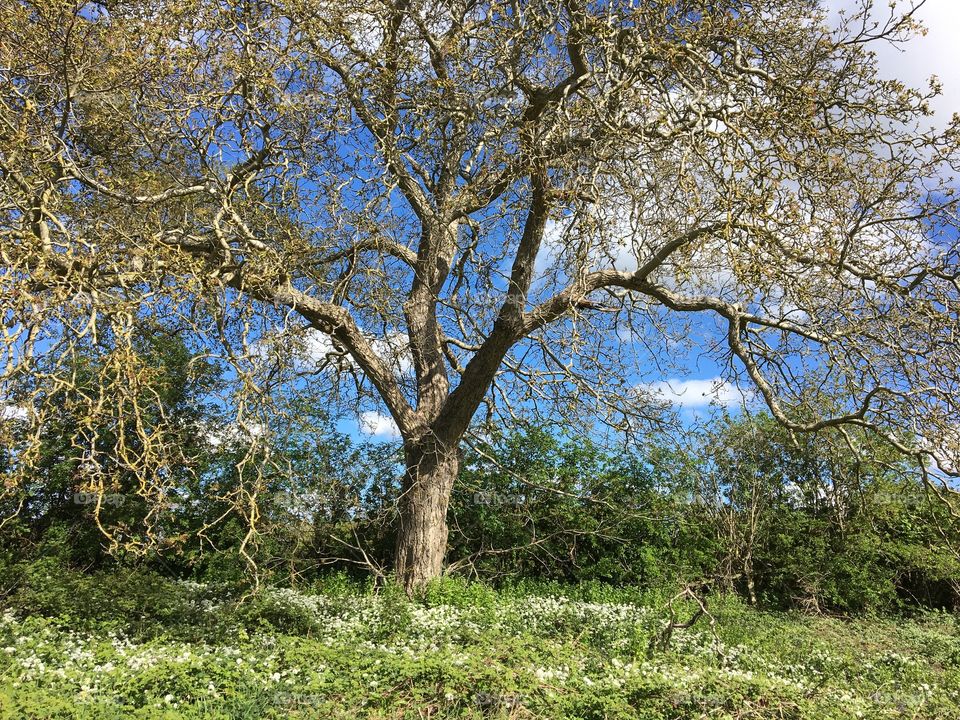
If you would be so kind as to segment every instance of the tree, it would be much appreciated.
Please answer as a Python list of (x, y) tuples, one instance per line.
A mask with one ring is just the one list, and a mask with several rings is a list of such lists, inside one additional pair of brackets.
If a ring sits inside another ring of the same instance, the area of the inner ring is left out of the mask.
[[(208, 399), (220, 381), (217, 367), (189, 354), (181, 339), (158, 324), (144, 322), (130, 335), (140, 361), (138, 382), (113, 398), (100, 395), (102, 386), (128, 385), (124, 364), (100, 362), (101, 356), (93, 350), (71, 356), (71, 384), (39, 384), (33, 397), (38, 403), (56, 408), (33, 439), (25, 417), (10, 423), (9, 441), (0, 457), (0, 473), (9, 474), (25, 446), (34, 451), (27, 481), (7, 489), (0, 517), (15, 516), (19, 523), (17, 537), (0, 533), (0, 540), (24, 551), (62, 532), (66, 538), (65, 547), (73, 563), (92, 566), (108, 558), (101, 547), (106, 538), (115, 547), (123, 543), (154, 547), (168, 545), (186, 530), (182, 508), (209, 478), (218, 453), (201, 430), (215, 428), (216, 414)], [(101, 412), (90, 412), (89, 398), (96, 397)], [(159, 445), (152, 440), (162, 434), (169, 442)], [(123, 454), (136, 455), (136, 462), (125, 461)], [(205, 522), (199, 520), (192, 528), (202, 528)]]
[[(447, 572), (459, 572), (493, 581), (506, 577), (531, 577), (567, 581), (600, 580), (614, 584), (651, 585), (686, 571), (683, 560), (671, 545), (682, 532), (683, 480), (676, 472), (686, 458), (678, 458), (675, 446), (657, 438), (645, 438), (643, 454), (606, 451), (583, 437), (561, 438), (533, 427), (519, 432), (492, 436), (482, 443), (469, 443), (450, 505), (451, 532)], [(695, 543), (689, 541), (682, 550), (692, 550)]]
[[(589, 412), (620, 429), (631, 429), (649, 406), (641, 379), (643, 349), (664, 360), (669, 339), (691, 321), (718, 362), (753, 385), (776, 419), (795, 431), (846, 424), (923, 430), (917, 443), (887, 431), (886, 440), (919, 459), (931, 453), (946, 470), (957, 451), (957, 204), (950, 174), (958, 168), (958, 125), (924, 130), (931, 95), (877, 77), (873, 43), (906, 41), (917, 28), (911, 9), (875, 23), (869, 2), (831, 31), (816, 0), (654, 0), (638, 3), (369, 0), (350, 4), (293, 0), (17, 1), (0, 21), (0, 230), (7, 395), (38, 366), (48, 381), (69, 381), (56, 360), (90, 334), (118, 346), (141, 319), (157, 313), (233, 364), (237, 424), (251, 435), (278, 384), (347, 399), (365, 413), (385, 407), (402, 435), (406, 463), (395, 566), (410, 591), (441, 572), (447, 534), (446, 511), (458, 465), (458, 443), (483, 405), (489, 414)], [(840, 413), (821, 417), (806, 400), (811, 385), (841, 397)], [(46, 411), (21, 398), (36, 425)]]
[[(888, 576), (879, 571), (880, 558), (863, 551), (864, 528), (869, 528), (867, 496), (884, 487), (892, 498), (907, 498), (918, 490), (922, 475), (882, 440), (857, 428), (830, 428), (801, 435), (790, 433), (766, 413), (754, 416), (719, 419), (703, 439), (705, 460), (697, 494), (712, 514), (712, 522), (724, 548), (717, 575), (727, 588), (741, 587), (750, 602), (756, 604), (761, 593), (784, 604), (798, 601), (809, 609), (819, 609), (826, 599), (837, 608), (839, 592), (827, 593), (825, 585), (842, 588), (847, 597), (863, 596), (885, 582), (893, 589)], [(836, 583), (841, 568), (858, 568), (863, 577)], [(876, 581), (873, 587), (864, 579), (873, 569)]]

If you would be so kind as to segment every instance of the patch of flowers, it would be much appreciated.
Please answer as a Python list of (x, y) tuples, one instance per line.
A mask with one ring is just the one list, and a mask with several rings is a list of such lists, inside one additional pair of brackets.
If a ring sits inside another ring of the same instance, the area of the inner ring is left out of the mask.
[[(508, 717), (522, 711), (536, 717), (632, 717), (642, 710), (651, 718), (736, 716), (741, 710), (752, 717), (841, 718), (960, 718), (960, 652), (957, 622), (947, 618), (926, 628), (920, 623), (869, 653), (858, 647), (858, 634), (837, 621), (761, 616), (739, 607), (719, 621), (720, 640), (703, 624), (675, 632), (668, 650), (652, 652), (649, 640), (667, 621), (662, 609), (625, 602), (588, 602), (557, 595), (500, 596), (492, 602), (411, 602), (392, 593), (334, 595), (271, 587), (242, 605), (199, 583), (180, 583), (194, 608), (217, 618), (219, 631), (206, 640), (135, 636), (112, 629), (76, 629), (59, 620), (6, 611), (0, 618), (0, 720), (6, 707), (18, 708), (16, 717), (52, 717), (56, 701), (72, 708), (98, 708), (57, 717), (123, 716), (135, 709), (165, 718), (235, 717), (246, 713), (262, 717), (403, 717), (399, 708), (431, 708), (435, 717)], [(735, 630), (736, 641), (722, 637)], [(925, 659), (923, 648), (936, 650)]]

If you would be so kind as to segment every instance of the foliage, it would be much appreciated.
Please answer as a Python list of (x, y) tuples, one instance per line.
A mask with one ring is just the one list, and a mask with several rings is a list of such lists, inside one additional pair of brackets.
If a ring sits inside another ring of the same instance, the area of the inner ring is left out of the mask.
[[(960, 120), (929, 126), (938, 83), (919, 90), (879, 76), (875, 46), (908, 41), (922, 30), (909, 6), (874, 15), (873, 0), (863, 0), (831, 26), (822, 0), (766, 0), (746, 10), (741, 0), (592, 3), (582, 0), (475, 3), (471, 0), (367, 0), (362, 3), (147, 0), (136, 2), (13, 0), (0, 17), (0, 392), (0, 444), (10, 445), (9, 414), (26, 424), (0, 490), (15, 497), (35, 482), (44, 428), (58, 420), (62, 389), (72, 395), (69, 418), (96, 434), (83, 457), (85, 481), (96, 486), (132, 478), (151, 521), (178, 487), (180, 436), (156, 422), (157, 403), (140, 403), (153, 370), (136, 341), (141, 327), (162, 321), (224, 366), (230, 398), (221, 408), (248, 441), (229, 492), (221, 496), (249, 525), (237, 548), (249, 561), (257, 545), (256, 502), (275, 478), (265, 429), (278, 430), (296, 395), (393, 421), (403, 438), (406, 487), (398, 496), (394, 569), (411, 591), (441, 573), (458, 448), (481, 408), (501, 423), (527, 411), (552, 422), (598, 415), (612, 428), (635, 430), (660, 417), (652, 388), (679, 337), (758, 391), (777, 420), (792, 429), (870, 428), (908, 455), (958, 467), (960, 356), (958, 202), (954, 176), (960, 166)], [(113, 542), (136, 549), (165, 545), (171, 535), (153, 522), (116, 531)], [(76, 375), (92, 349), (100, 372)], [(830, 406), (813, 401), (822, 390), (834, 397)], [(620, 573), (618, 558), (597, 573)]]
[(693, 555), (679, 551), (686, 543), (681, 518), (681, 502), (675, 491), (677, 485), (665, 476), (676, 467), (665, 463), (666, 458), (610, 453), (585, 438), (562, 439), (541, 430), (529, 429), (473, 445), (466, 453), (460, 479), (451, 502), (451, 523), (454, 528), (448, 559), (452, 566), (485, 578), (534, 577), (575, 582), (595, 580), (654, 585), (683, 574), (694, 574), (702, 568), (684, 566)]
[[(827, 433), (791, 436), (769, 417), (724, 418), (692, 437), (700, 453), (655, 435), (639, 449), (614, 452), (583, 437), (566, 438), (534, 428), (507, 434), (490, 434), (466, 447), (450, 510), (451, 533), (447, 554), (448, 572), (504, 585), (520, 582), (617, 583), (653, 589), (703, 577), (762, 606), (851, 614), (897, 612), (919, 607), (955, 608), (960, 600), (960, 525), (948, 505), (931, 496), (913, 469), (866, 435), (854, 439), (867, 444), (856, 452)], [(238, 486), (237, 463), (247, 450), (238, 442), (206, 447), (182, 485), (182, 502), (162, 516), (163, 527), (186, 538), (180, 545), (139, 558), (109, 557), (85, 506), (69, 504), (71, 485), (63, 484), (59, 504), (35, 501), (0, 533), (0, 547), (4, 548), (11, 587), (31, 576), (30, 565), (108, 569), (117, 561), (126, 567), (156, 568), (166, 575), (237, 584), (250, 580), (252, 568), (260, 580), (300, 587), (332, 571), (381, 581), (389, 575), (396, 538), (396, 499), (400, 492), (399, 463), (392, 445), (358, 444), (336, 429), (321, 408), (300, 404), (293, 422), (270, 443), (271, 469), (263, 471), (252, 542), (249, 519), (232, 511), (222, 494)], [(46, 447), (61, 447), (62, 425), (51, 426)], [(191, 406), (182, 411), (182, 422), (196, 417), (200, 410)]]
[[(113, 578), (121, 607), (92, 607), (79, 597), (75, 613), (23, 605), (37, 599), (23, 597), (0, 618), (0, 719), (113, 718), (415, 718), (427, 713), (439, 718), (641, 718), (663, 720), (697, 717), (827, 719), (910, 717), (943, 720), (960, 717), (960, 628), (955, 617), (937, 612), (896, 624), (882, 620), (839, 620), (757, 612), (730, 596), (714, 596), (709, 603), (718, 620), (720, 643), (701, 625), (677, 632), (670, 650), (648, 656), (648, 639), (666, 622), (662, 602), (635, 589), (592, 584), (496, 590), (484, 585), (448, 580), (432, 584), (420, 601), (410, 601), (399, 589), (376, 593), (337, 580), (312, 592), (266, 587), (255, 597), (237, 606), (238, 595), (225, 587), (124, 576)], [(77, 578), (54, 577), (48, 584), (74, 587)], [(167, 615), (174, 596), (183, 615)], [(111, 579), (100, 576), (95, 584), (105, 588)]]
[[(102, 544), (112, 544), (118, 549), (135, 546), (151, 535), (162, 545), (172, 542), (184, 531), (184, 515), (165, 511), (171, 505), (188, 499), (211, 462), (211, 448), (205, 437), (215, 429), (216, 408), (212, 404), (213, 394), (223, 379), (220, 369), (191, 350), (179, 336), (157, 323), (145, 323), (131, 335), (132, 351), (136, 353), (142, 374), (126, 397), (100, 397), (101, 414), (85, 414), (85, 404), (106, 375), (116, 383), (130, 384), (130, 379), (116, 376), (121, 370), (90, 347), (85, 354), (75, 356), (71, 384), (56, 387), (45, 401), (59, 410), (40, 428), (30, 481), (0, 499), (0, 514), (17, 526), (7, 531), (20, 544), (39, 544), (37, 555), (66, 554), (71, 564), (91, 566), (103, 562)], [(160, 456), (150, 460), (157, 477), (148, 481), (125, 466), (117, 453), (151, 455), (156, 449), (150, 442), (160, 434), (167, 439)], [(18, 462), (16, 448), (28, 428), (19, 422), (13, 440), (0, 458), (0, 472)], [(158, 492), (164, 497), (159, 507), (152, 502)], [(136, 405), (138, 414), (131, 418), (129, 404)]]
[(829, 433), (792, 436), (769, 416), (726, 418), (687, 439), (700, 455), (656, 438), (633, 453), (603, 451), (585, 438), (562, 439), (537, 429), (494, 438), (469, 450), (451, 508), (452, 535), (448, 559), (454, 570), (493, 580), (521, 577), (576, 582), (595, 580), (653, 587), (682, 579), (713, 578), (720, 586), (766, 606), (849, 613), (888, 612), (919, 605), (953, 608), (960, 604), (960, 526), (950, 506), (928, 492), (916, 470), (870, 436), (846, 434), (865, 444), (855, 451)]
[(952, 505), (931, 492), (917, 468), (874, 437), (862, 432), (791, 434), (767, 415), (728, 418), (711, 429), (708, 455), (698, 492), (709, 511), (707, 521), (725, 539), (717, 568), (725, 585), (767, 605), (854, 613), (891, 611), (906, 603), (952, 608), (960, 607), (960, 556), (960, 527)]

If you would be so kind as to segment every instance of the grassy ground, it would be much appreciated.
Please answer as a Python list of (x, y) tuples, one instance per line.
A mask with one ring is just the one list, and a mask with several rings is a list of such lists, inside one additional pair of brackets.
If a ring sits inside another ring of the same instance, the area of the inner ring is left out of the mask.
[(662, 596), (594, 586), (573, 590), (544, 586), (495, 592), (481, 585), (440, 583), (421, 602), (411, 603), (392, 589), (376, 594), (341, 583), (330, 583), (314, 592), (268, 589), (237, 607), (227, 589), (183, 583), (143, 583), (131, 576), (70, 588), (52, 578), (58, 592), (30, 596), (31, 614), (11, 607), (0, 619), (0, 720), (35, 718), (576, 718), (816, 718), (960, 718), (960, 624), (955, 616), (936, 614), (910, 620), (844, 620), (757, 612), (732, 599), (713, 598), (719, 642), (705, 622), (674, 633), (669, 650), (649, 651), (650, 641), (666, 624)]

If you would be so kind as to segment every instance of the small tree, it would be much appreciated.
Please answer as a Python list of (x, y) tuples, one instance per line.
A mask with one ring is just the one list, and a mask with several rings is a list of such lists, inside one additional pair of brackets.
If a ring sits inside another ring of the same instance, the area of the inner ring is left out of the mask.
[[(217, 423), (215, 409), (207, 400), (220, 381), (217, 367), (187, 352), (181, 340), (158, 324), (145, 322), (130, 336), (137, 353), (138, 382), (116, 397), (101, 395), (101, 387), (127, 383), (128, 366), (109, 355), (104, 359), (90, 347), (85, 354), (79, 346), (71, 357), (70, 383), (39, 383), (31, 397), (40, 405), (56, 409), (39, 428), (32, 428), (25, 413), (7, 423), (8, 441), (0, 458), (0, 471), (9, 477), (22, 469), (25, 481), (6, 490), (0, 512), (5, 520), (15, 515), (19, 523), (21, 550), (61, 532), (70, 540), (65, 546), (73, 563), (92, 565), (106, 558), (103, 551), (104, 534), (113, 535), (114, 546), (139, 538), (142, 545), (165, 546), (214, 518), (202, 516), (190, 528), (184, 507), (197, 499), (216, 467), (218, 451), (203, 434)], [(150, 439), (161, 434), (167, 441), (161, 449)], [(27, 468), (17, 468), (27, 450), (31, 453)], [(91, 412), (91, 398), (96, 398), (99, 412)], [(144, 470), (157, 470), (157, 477), (146, 476)]]
[[(0, 20), (0, 274), (8, 403), (23, 377), (39, 371), (48, 382), (70, 383), (66, 360), (83, 337), (123, 360), (131, 328), (152, 314), (181, 325), (202, 352), (219, 353), (232, 364), (236, 391), (227, 404), (241, 431), (255, 438), (275, 386), (350, 399), (362, 413), (385, 407), (402, 437), (406, 461), (395, 570), (411, 591), (441, 572), (447, 535), (446, 511), (458, 464), (458, 444), (478, 410), (598, 413), (618, 429), (631, 429), (645, 403), (641, 374), (625, 358), (666, 355), (667, 341), (691, 321), (727, 374), (747, 377), (778, 421), (796, 430), (846, 424), (920, 429), (918, 444), (890, 432), (887, 440), (914, 456), (934, 452), (943, 465), (957, 449), (957, 228), (952, 176), (958, 164), (958, 120), (942, 131), (924, 129), (931, 95), (877, 78), (873, 43), (905, 41), (916, 29), (911, 10), (874, 23), (869, 1), (830, 31), (817, 0), (655, 0), (639, 3), (370, 0), (354, 3), (269, 0), (13, 1)], [(813, 379), (841, 399), (841, 412), (824, 418), (805, 402), (805, 380)], [(18, 404), (40, 426), (52, 410), (19, 395)], [(256, 501), (259, 472), (247, 465), (245, 502)], [(28, 447), (17, 467), (29, 468)]]

